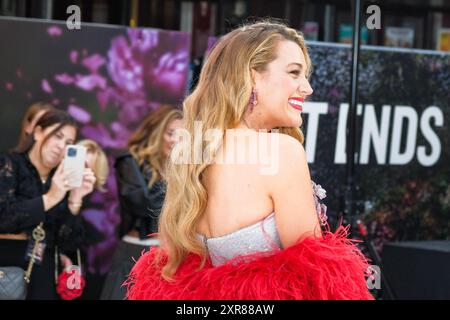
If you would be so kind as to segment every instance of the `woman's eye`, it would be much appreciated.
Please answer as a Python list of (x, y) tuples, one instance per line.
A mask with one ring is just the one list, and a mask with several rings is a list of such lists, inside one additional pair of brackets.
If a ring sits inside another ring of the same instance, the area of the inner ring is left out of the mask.
[(300, 71), (298, 70), (294, 70), (294, 71), (289, 72), (297, 77), (300, 75)]

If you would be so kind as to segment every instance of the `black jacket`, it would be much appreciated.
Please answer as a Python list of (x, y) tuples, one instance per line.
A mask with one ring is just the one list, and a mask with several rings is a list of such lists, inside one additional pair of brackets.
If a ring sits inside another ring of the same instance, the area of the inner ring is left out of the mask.
[(52, 178), (55, 170), (52, 170), (45, 184), (42, 183), (38, 172), (31, 162), (27, 154), (23, 154), (11, 152), (0, 154), (0, 233), (16, 233), (25, 232), (31, 236), (32, 231), (39, 223), (44, 222), (44, 228), (46, 232), (46, 236), (45, 241), (48, 248), (52, 248), (55, 244), (59, 246), (61, 250), (74, 250), (80, 246), (84, 240), (85, 234), (84, 224), (80, 215), (75, 216), (69, 211), (67, 197), (45, 213), (42, 195), (49, 190)]
[(157, 181), (151, 188), (148, 188), (148, 184), (152, 176), (152, 172), (138, 165), (137, 161), (133, 158), (131, 154), (127, 153), (118, 157), (115, 163), (115, 168), (122, 221), (119, 232), (120, 238), (132, 230), (137, 230), (141, 239), (146, 239), (149, 234), (158, 232), (158, 222), (166, 191), (166, 184), (161, 180)]

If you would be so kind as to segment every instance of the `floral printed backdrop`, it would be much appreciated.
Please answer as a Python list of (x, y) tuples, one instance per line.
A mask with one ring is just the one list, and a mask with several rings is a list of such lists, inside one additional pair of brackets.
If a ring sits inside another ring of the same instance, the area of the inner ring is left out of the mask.
[(111, 259), (117, 244), (116, 228), (120, 222), (113, 165), (115, 155), (125, 148), (129, 135), (149, 112), (163, 103), (170, 103), (179, 106), (186, 94), (188, 79), (190, 37), (188, 33), (147, 29), (84, 25), (81, 30), (68, 30), (64, 24), (11, 19), (0, 19), (0, 32), (2, 43), (0, 68), (2, 137), (9, 136), (13, 139), (2, 139), (1, 150), (6, 150), (14, 145), (22, 115), (30, 104), (37, 101), (48, 101), (70, 113), (79, 123), (81, 137), (96, 140), (107, 153), (110, 166), (110, 174), (107, 181), (107, 193), (96, 192), (92, 195), (88, 207), (82, 211), (82, 217), (103, 237), (102, 241), (95, 241), (86, 248), (88, 269), (92, 273), (104, 274), (109, 270)]
[[(49, 101), (71, 113), (80, 123), (82, 136), (96, 140), (107, 150), (111, 166), (116, 153), (124, 148), (129, 134), (149, 111), (164, 102), (179, 104), (185, 95), (188, 83), (189, 53), (189, 35), (184, 33), (146, 29), (129, 29), (121, 27), (83, 25), (82, 30), (67, 31), (66, 25), (13, 19), (0, 19), (0, 32), (2, 43), (0, 66), (1, 136), (10, 138), (0, 140), (1, 151), (14, 145), (23, 111), (34, 101)], [(359, 187), (363, 215), (379, 250), (386, 241), (408, 240), (445, 239), (450, 238), (450, 170), (449, 161), (450, 131), (448, 123), (450, 116), (450, 54), (425, 53), (403, 50), (397, 51), (362, 48), (361, 55), (359, 97), (361, 103), (375, 105), (376, 117), (372, 120), (379, 122), (382, 105), (410, 105), (420, 117), (429, 106), (437, 106), (443, 113), (443, 126), (429, 123), (441, 145), (439, 160), (431, 166), (422, 166), (415, 157), (405, 165), (378, 164), (371, 150), (369, 163), (356, 165), (356, 183)], [(315, 181), (327, 190), (326, 204), (332, 221), (342, 207), (342, 196), (345, 190), (345, 165), (334, 162), (340, 106), (349, 101), (351, 51), (348, 46), (310, 43), (309, 48), (314, 67), (311, 82), (314, 92), (311, 102), (327, 102), (328, 110), (319, 119), (314, 161), (310, 163), (311, 173)], [(115, 229), (119, 222), (115, 181), (112, 172), (108, 180), (108, 193), (94, 193), (91, 206), (84, 211), (83, 215), (106, 239), (88, 248), (88, 261), (91, 272), (106, 273), (116, 244)], [(431, 149), (421, 130), (417, 129), (416, 145), (422, 144)], [(303, 128), (307, 144), (312, 135), (308, 133), (309, 116), (305, 112)], [(360, 153), (361, 129), (364, 112), (358, 118), (357, 149)], [(388, 128), (391, 136), (393, 124), (390, 120)], [(216, 39), (211, 39), (210, 48)]]

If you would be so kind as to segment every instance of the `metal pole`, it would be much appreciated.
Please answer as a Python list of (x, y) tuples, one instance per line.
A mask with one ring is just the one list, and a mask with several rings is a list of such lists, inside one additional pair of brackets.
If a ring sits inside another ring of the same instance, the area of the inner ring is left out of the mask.
[(355, 152), (355, 138), (357, 110), (358, 74), (360, 43), (360, 27), (361, 5), (361, 0), (353, 0), (353, 13), (354, 17), (353, 22), (352, 58), (351, 65), (351, 81), (350, 96), (349, 115), (346, 134), (346, 172), (345, 211), (347, 217), (352, 220), (355, 215), (355, 204), (354, 193), (355, 189), (354, 180)]
[[(361, 0), (353, 0), (353, 32), (352, 49), (351, 72), (351, 79), (349, 117), (347, 125), (346, 140), (346, 157), (347, 161), (346, 166), (347, 171), (346, 180), (345, 205), (345, 215), (352, 227), (356, 225), (360, 229), (360, 233), (369, 251), (373, 262), (381, 268), (381, 260), (373, 244), (368, 235), (364, 225), (361, 219), (357, 219), (355, 189), (354, 169), (356, 160), (355, 151), (357, 124), (358, 82), (358, 73), (360, 45), (361, 11)], [(394, 299), (394, 293), (383, 272), (380, 275), (385, 293), (388, 299)]]

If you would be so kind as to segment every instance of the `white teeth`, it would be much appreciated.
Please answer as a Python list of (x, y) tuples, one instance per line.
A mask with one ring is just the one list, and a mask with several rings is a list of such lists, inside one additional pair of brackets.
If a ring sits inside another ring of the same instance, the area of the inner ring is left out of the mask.
[(292, 104), (298, 105), (299, 106), (303, 106), (303, 102), (302, 102), (295, 100), (289, 99), (288, 102)]

